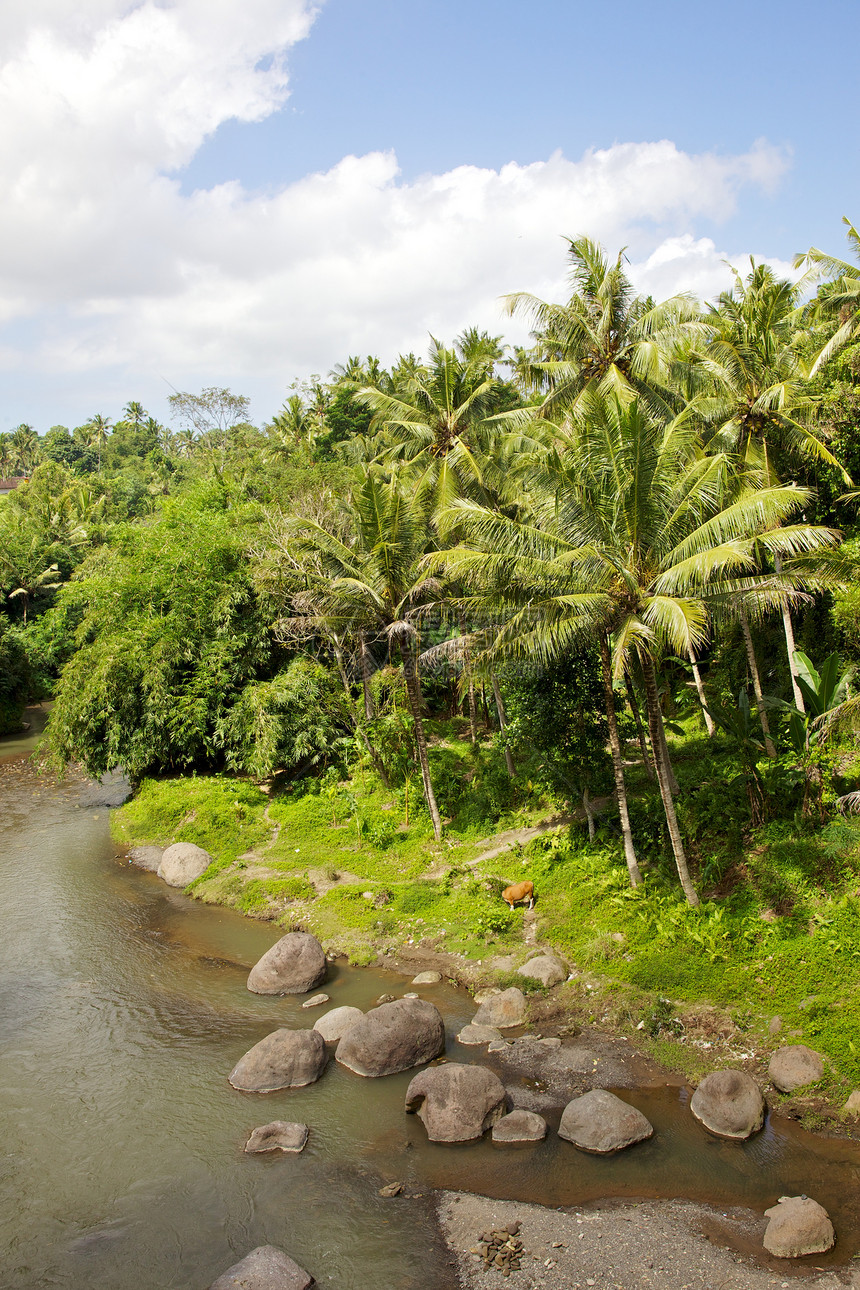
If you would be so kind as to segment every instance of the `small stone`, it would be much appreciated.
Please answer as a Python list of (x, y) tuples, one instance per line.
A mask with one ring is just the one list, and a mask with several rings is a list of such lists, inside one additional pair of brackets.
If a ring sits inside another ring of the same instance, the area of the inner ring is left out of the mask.
[(395, 996), (386, 993), (379, 996), (376, 1001), (377, 1006), (392, 1002), (395, 1000)]
[(437, 971), (424, 971), (413, 978), (412, 985), (425, 985), (438, 983), (442, 981), (442, 974)]
[(322, 1005), (330, 1001), (330, 996), (324, 993), (319, 993), (308, 1000), (303, 1002), (301, 1006), (305, 1009), (314, 1008)]
[(477, 1026), (469, 1023), (457, 1035), (457, 1041), (466, 1046), (476, 1046), (501, 1040), (501, 1033), (497, 1028), (488, 1026)]
[(860, 1112), (860, 1089), (854, 1089), (847, 1100), (843, 1109), (845, 1113), (858, 1115)]
[(363, 898), (366, 900), (371, 901), (374, 899), (374, 892), (369, 890), (361, 893)]
[(777, 1015), (771, 1019), (768, 1025), (768, 1034), (774, 1036), (782, 1030), (783, 1023), (781, 1017)]
[(831, 1248), (835, 1240), (834, 1230), (826, 1210), (820, 1204), (805, 1196), (782, 1197), (776, 1205), (765, 1211), (765, 1216), (770, 1219), (763, 1242), (766, 1249), (777, 1257), (793, 1258), (815, 1253), (823, 1253)]
[(413, 992), (408, 992), (403, 995), (404, 998), (409, 999), (418, 999), (421, 997), (417, 993)]
[(403, 1186), (402, 1182), (392, 1182), (379, 1189), (378, 1193), (381, 1197), (388, 1198), (394, 1197), (401, 1193)]
[(286, 1153), (300, 1153), (307, 1143), (309, 1130), (307, 1125), (293, 1122), (275, 1121), (253, 1130), (244, 1147), (246, 1153), (256, 1154), (279, 1150)]
[(487, 1050), (488, 1054), (504, 1051), (510, 1046), (509, 1041), (502, 1039), (490, 1043)]
[(824, 1064), (820, 1055), (804, 1045), (793, 1045), (781, 1048), (772, 1056), (768, 1069), (769, 1078), (776, 1088), (783, 1092), (790, 1092), (800, 1087), (820, 1081), (824, 1074)]

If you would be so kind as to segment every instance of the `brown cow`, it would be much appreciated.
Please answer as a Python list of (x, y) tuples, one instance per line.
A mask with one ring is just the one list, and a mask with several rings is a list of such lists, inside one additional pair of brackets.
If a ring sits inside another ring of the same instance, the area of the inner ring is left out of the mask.
[(508, 887), (503, 891), (502, 897), (512, 910), (516, 902), (529, 900), (528, 909), (531, 910), (534, 904), (534, 886), (532, 881), (526, 880)]

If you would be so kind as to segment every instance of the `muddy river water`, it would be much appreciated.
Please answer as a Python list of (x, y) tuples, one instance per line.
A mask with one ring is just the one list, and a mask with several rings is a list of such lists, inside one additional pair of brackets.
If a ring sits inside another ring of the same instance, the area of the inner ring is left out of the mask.
[[(434, 1224), (431, 1191), (442, 1186), (561, 1206), (609, 1196), (675, 1196), (762, 1209), (784, 1193), (814, 1195), (831, 1213), (839, 1238), (835, 1252), (816, 1263), (844, 1262), (859, 1250), (860, 1147), (853, 1143), (813, 1138), (786, 1121), (772, 1121), (748, 1144), (713, 1141), (691, 1120), (683, 1088), (624, 1091), (655, 1125), (655, 1138), (611, 1160), (585, 1156), (555, 1137), (526, 1149), (495, 1148), (489, 1140), (458, 1147), (427, 1144), (422, 1123), (402, 1111), (410, 1074), (366, 1081), (332, 1063), (318, 1084), (265, 1096), (237, 1093), (225, 1078), (239, 1057), (273, 1028), (313, 1024), (298, 998), (260, 998), (246, 991), (247, 968), (277, 939), (279, 930), (191, 900), (119, 858), (109, 836), (109, 810), (126, 796), (123, 781), (48, 780), (23, 759), (29, 741), (0, 740), (0, 1130), (0, 1284), (6, 1290), (59, 1286), (82, 1290), (205, 1290), (220, 1272), (257, 1244), (278, 1244), (312, 1272), (324, 1290), (453, 1290), (454, 1275)], [(333, 1006), (350, 1003), (367, 1009), (383, 991), (401, 995), (410, 986), (392, 973), (333, 966), (325, 988)], [(241, 1150), (251, 1128), (273, 1119), (299, 1120), (310, 1125), (309, 1145), (300, 1156), (248, 1157)], [(475, 1061), (480, 1050), (460, 1050), (452, 1038), (475, 1011), (467, 993), (442, 984), (420, 989), (445, 1015), (450, 1056)], [(422, 1197), (382, 1199), (377, 1190), (394, 1179)]]

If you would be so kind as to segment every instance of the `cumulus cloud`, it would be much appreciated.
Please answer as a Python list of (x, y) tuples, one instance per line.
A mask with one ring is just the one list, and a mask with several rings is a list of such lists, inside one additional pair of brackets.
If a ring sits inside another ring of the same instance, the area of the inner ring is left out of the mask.
[(468, 166), (404, 181), (392, 152), (345, 157), (337, 166), (268, 193), (247, 192), (236, 182), (184, 195), (176, 176), (224, 120), (259, 121), (280, 107), (288, 96), (287, 53), (311, 31), (316, 6), (304, 0), (176, 0), (166, 3), (91, 0), (75, 14), (65, 0), (30, 0), (5, 6), (0, 22), (0, 161), (6, 181), (0, 197), (0, 367), (92, 377), (94, 389), (108, 370), (140, 383), (159, 372), (181, 387), (225, 382), (265, 392), (272, 410), (291, 375), (327, 369), (350, 353), (376, 352), (389, 361), (399, 350), (424, 349), (428, 331), (446, 338), (472, 322), (523, 340), (522, 326), (502, 319), (499, 294), (523, 288), (556, 299), (565, 291), (563, 235), (589, 234), (613, 249), (627, 244), (637, 285), (660, 296), (685, 287), (707, 297), (729, 283), (716, 243), (694, 235), (697, 221), (727, 219), (745, 186), (771, 190), (788, 164), (784, 154), (761, 140), (740, 156), (688, 155), (669, 141), (618, 144), (571, 160), (560, 153), (528, 165), (508, 164), (497, 170)]

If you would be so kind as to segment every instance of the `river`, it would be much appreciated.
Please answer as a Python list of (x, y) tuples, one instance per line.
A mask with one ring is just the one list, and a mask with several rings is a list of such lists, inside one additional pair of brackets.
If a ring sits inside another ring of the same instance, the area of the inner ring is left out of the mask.
[[(118, 776), (100, 785), (75, 775), (58, 785), (21, 756), (33, 743), (29, 740), (0, 740), (0, 900), (4, 912), (0, 959), (0, 1084), (3, 1094), (0, 1238), (4, 1290), (54, 1286), (85, 1290), (205, 1290), (219, 1273), (259, 1243), (278, 1244), (315, 1275), (322, 1290), (453, 1290), (454, 1276), (435, 1227), (431, 1190), (442, 1185), (558, 1205), (580, 1203), (599, 1196), (671, 1195), (764, 1208), (783, 1192), (812, 1194), (829, 1208), (840, 1236), (836, 1252), (815, 1262), (846, 1261), (860, 1246), (854, 1209), (860, 1175), (860, 1150), (855, 1143), (816, 1139), (786, 1122), (769, 1121), (765, 1131), (744, 1146), (710, 1139), (694, 1124), (678, 1088), (624, 1092), (653, 1120), (656, 1138), (610, 1161), (584, 1156), (552, 1135), (543, 1145), (506, 1152), (487, 1141), (453, 1148), (428, 1144), (418, 1118), (403, 1115), (403, 1096), (412, 1073), (366, 1081), (332, 1063), (320, 1082), (303, 1089), (262, 1096), (237, 1093), (226, 1078), (239, 1056), (273, 1028), (313, 1024), (299, 998), (261, 998), (246, 991), (247, 968), (278, 938), (279, 929), (192, 901), (118, 856), (109, 834), (109, 809), (125, 798), (126, 786)], [(333, 1006), (348, 1003), (367, 1009), (383, 991), (401, 995), (408, 985), (392, 973), (334, 966), (325, 987)], [(276, 1118), (309, 1123), (309, 1145), (300, 1156), (248, 1157), (241, 1151), (250, 1129)], [(445, 1015), (450, 1055), (475, 1061), (476, 1050), (458, 1050), (453, 1037), (475, 1009), (466, 993), (445, 984), (421, 990)], [(378, 1188), (396, 1179), (419, 1197), (381, 1199)]]

